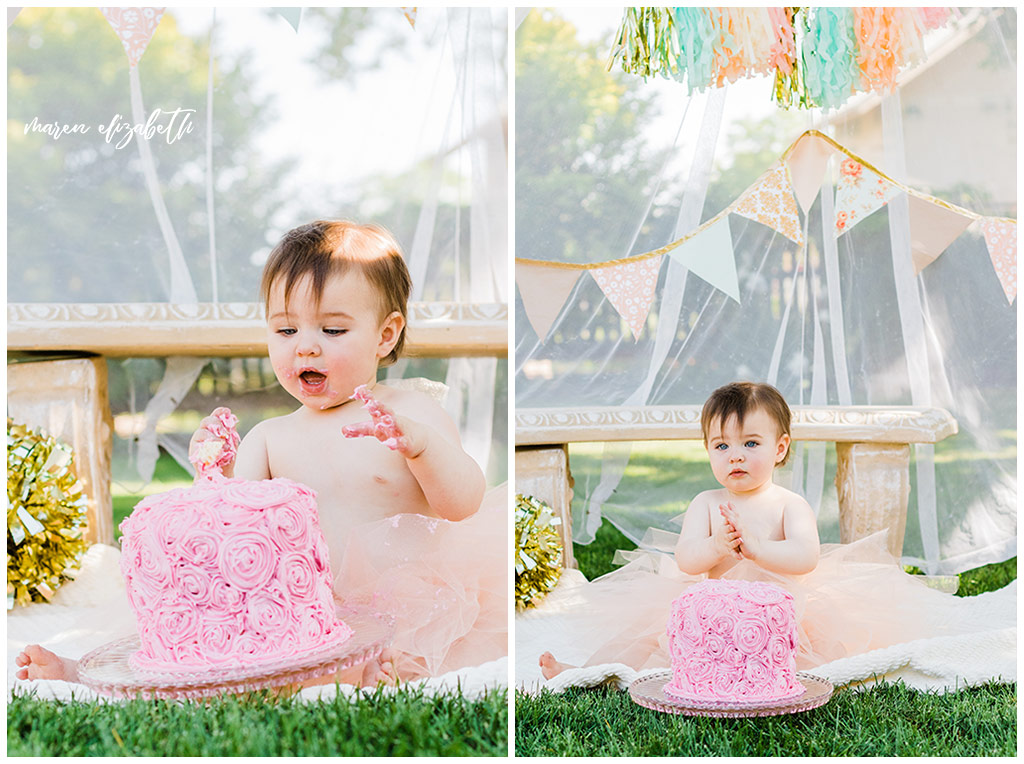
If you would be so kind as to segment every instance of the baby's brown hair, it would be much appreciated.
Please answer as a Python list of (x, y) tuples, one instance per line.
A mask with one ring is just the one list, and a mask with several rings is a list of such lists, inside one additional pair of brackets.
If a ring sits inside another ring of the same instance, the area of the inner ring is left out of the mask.
[[(266, 304), (272, 288), (279, 278), (284, 278), (284, 294), (286, 306), (297, 281), (307, 275), (311, 277), (311, 290), (319, 303), (329, 277), (340, 276), (353, 267), (362, 274), (375, 290), (379, 299), (381, 320), (397, 310), (407, 320), (407, 305), (411, 289), (411, 279), (400, 247), (393, 235), (385, 227), (374, 224), (359, 224), (347, 221), (329, 221), (320, 220), (294, 228), (288, 232), (271, 252), (264, 267), (260, 288), (261, 297)], [(398, 359), (404, 346), (406, 333), (404, 327), (393, 350), (379, 362), (382, 367), (392, 364)]]
[[(790, 435), (792, 414), (790, 408), (779, 391), (772, 386), (764, 383), (744, 382), (734, 382), (716, 389), (704, 404), (701, 414), (701, 425), (705, 447), (707, 446), (708, 434), (711, 424), (717, 422), (722, 427), (730, 417), (735, 415), (738, 423), (741, 427), (747, 413), (759, 409), (764, 410), (775, 423), (778, 429), (778, 435)], [(783, 466), (789, 458), (789, 448), (777, 466)]]

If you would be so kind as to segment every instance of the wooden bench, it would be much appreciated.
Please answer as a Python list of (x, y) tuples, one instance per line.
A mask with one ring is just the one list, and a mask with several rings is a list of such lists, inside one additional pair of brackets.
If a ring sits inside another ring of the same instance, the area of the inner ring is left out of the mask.
[[(161, 303), (70, 304), (14, 303), (8, 304), (8, 356), (27, 361), (44, 357), (38, 362), (8, 364), (8, 413), (15, 421), (39, 428), (73, 446), (78, 474), (88, 503), (85, 537), (89, 543), (114, 543), (110, 482), (113, 427), (107, 388), (106, 358), (184, 356), (211, 357), (259, 357), (267, 354), (263, 308), (257, 303), (225, 303), (184, 305)], [(507, 356), (507, 304), (413, 303), (409, 307), (409, 323), (405, 355), (415, 357)], [(62, 355), (90, 356), (54, 360)]]
[[(794, 407), (791, 435), (794, 441), (835, 441), (838, 461), (836, 479), (838, 493), (841, 541), (845, 544), (883, 529), (889, 529), (889, 549), (898, 557), (902, 551), (910, 486), (910, 444), (934, 444), (957, 432), (957, 422), (947, 411), (937, 408), (891, 406)], [(568, 460), (568, 443), (590, 442), (666, 440), (702, 440), (699, 405), (517, 409), (515, 417), (516, 468), (515, 483), (517, 493), (530, 493), (550, 505), (562, 520), (563, 540), (571, 538), (571, 516), (572, 480)], [(566, 543), (565, 563), (574, 567), (570, 542)]]

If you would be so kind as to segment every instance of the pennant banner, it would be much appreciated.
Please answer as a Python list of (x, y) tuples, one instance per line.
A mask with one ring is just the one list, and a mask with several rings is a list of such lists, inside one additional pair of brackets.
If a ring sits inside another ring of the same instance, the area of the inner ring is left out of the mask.
[(836, 192), (835, 211), (836, 211), (835, 236), (841, 235), (883, 206), (901, 190), (894, 184), (881, 177), (856, 160), (848, 157), (841, 162)]
[(971, 218), (914, 196), (909, 196), (910, 227), (912, 254), (915, 273), (919, 273), (941, 255), (952, 242), (973, 222)]
[(627, 322), (638, 339), (653, 303), (662, 256), (667, 254), (700, 278), (739, 303), (738, 277), (728, 214), (738, 214), (764, 224), (802, 246), (804, 242), (799, 209), (808, 210), (816, 200), (830, 156), (835, 153), (842, 156), (835, 194), (835, 237), (841, 235), (901, 193), (908, 195), (913, 261), (917, 273), (936, 260), (975, 219), (981, 221), (992, 262), (1008, 300), (1012, 303), (1016, 295), (1016, 221), (1003, 218), (986, 218), (898, 183), (817, 130), (804, 132), (769, 170), (759, 177), (735, 202), (696, 230), (660, 248), (623, 259), (570, 267), (562, 263), (516, 258), (516, 277), (527, 317), (543, 341), (584, 269), (590, 272), (614, 308)]
[(549, 330), (555, 319), (561, 311), (569, 295), (584, 271), (578, 269), (556, 268), (524, 264), (517, 264), (515, 274), (526, 315), (542, 343), (546, 338)]
[(779, 162), (759, 178), (740, 198), (731, 211), (754, 220), (772, 228), (801, 246), (803, 242), (803, 234), (796, 200), (786, 164)]
[(740, 300), (735, 258), (728, 216), (723, 218), (692, 238), (686, 240), (676, 248), (669, 252), (669, 256), (681, 263), (691, 272), (726, 294), (739, 304)]
[(1017, 239), (1017, 225), (1016, 221), (999, 218), (981, 218), (981, 227), (996, 274), (1002, 286), (1007, 300), (1012, 304), (1016, 296), (1017, 290), (1017, 257), (1016, 253)]
[(106, 7), (99, 8), (120, 39), (130, 62), (130, 67), (135, 67), (141, 58), (163, 16), (165, 8), (136, 7), (132, 8), (117, 8)]
[(590, 272), (610, 302), (630, 327), (636, 340), (639, 336), (650, 310), (653, 299), (662, 257), (658, 256), (592, 270)]

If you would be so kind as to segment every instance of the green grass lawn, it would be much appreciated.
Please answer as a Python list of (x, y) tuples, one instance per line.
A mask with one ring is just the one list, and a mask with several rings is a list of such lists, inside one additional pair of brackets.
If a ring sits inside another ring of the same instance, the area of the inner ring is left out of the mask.
[[(612, 689), (571, 689), (561, 694), (545, 692), (535, 696), (515, 693), (515, 747), (517, 756), (977, 756), (1012, 756), (1016, 754), (1016, 685), (990, 684), (946, 695), (918, 692), (898, 683), (856, 692), (840, 689), (826, 705), (803, 714), (755, 719), (712, 719), (661, 714), (633, 704), (627, 693)], [(606, 520), (591, 545), (573, 547), (580, 569), (591, 579), (613, 569), (612, 559), (615, 549), (629, 549), (635, 546)], [(967, 596), (998, 589), (1016, 578), (1016, 558), (961, 574), (958, 595)]]
[(47, 701), (16, 694), (8, 703), (7, 755), (14, 756), (503, 756), (507, 755), (508, 723), (507, 692), (497, 690), (474, 702), (455, 694), (426, 698), (417, 690), (404, 689), (396, 693), (366, 692), (351, 700), (341, 696), (326, 701), (306, 702), (259, 693), (215, 699), (207, 702), (137, 701), (96, 703), (75, 701)]

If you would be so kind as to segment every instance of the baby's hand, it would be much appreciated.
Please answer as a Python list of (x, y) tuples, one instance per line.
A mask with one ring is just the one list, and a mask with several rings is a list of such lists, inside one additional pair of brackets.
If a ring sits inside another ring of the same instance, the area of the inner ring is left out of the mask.
[(722, 556), (732, 556), (739, 560), (744, 559), (740, 549), (743, 540), (740, 533), (727, 515), (727, 511), (732, 511), (732, 504), (719, 506), (724, 522), (716, 528), (713, 536), (714, 541)]
[(414, 458), (420, 455), (426, 446), (421, 426), (411, 420), (398, 416), (390, 409), (376, 400), (365, 385), (361, 385), (355, 389), (352, 398), (361, 401), (371, 417), (371, 421), (343, 426), (342, 431), (344, 436), (349, 438), (371, 436), (376, 438), (386, 446), (407, 458)]
[(189, 459), (196, 468), (198, 477), (217, 469), (227, 477), (233, 476), (234, 463), (240, 438), (236, 429), (238, 419), (226, 407), (219, 407), (212, 414), (201, 421), (199, 429), (193, 434), (189, 448)]
[(735, 550), (738, 559), (755, 559), (756, 555), (757, 540), (756, 535), (751, 532), (749, 527), (741, 521), (731, 502), (719, 507), (723, 518), (725, 527), (732, 529), (736, 534), (738, 544)]

